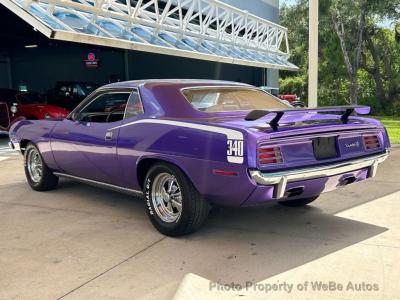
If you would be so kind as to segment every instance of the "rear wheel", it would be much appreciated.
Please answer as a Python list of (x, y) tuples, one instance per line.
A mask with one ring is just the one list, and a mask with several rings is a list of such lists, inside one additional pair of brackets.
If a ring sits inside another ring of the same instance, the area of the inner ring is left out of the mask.
[(148, 215), (152, 223), (157, 230), (163, 234), (170, 236), (179, 236), (191, 233), (201, 227), (207, 218), (210, 208), (208, 203), (204, 200), (188, 178), (180, 169), (173, 165), (165, 163), (158, 163), (151, 168), (147, 174), (144, 185), (145, 199)]
[(58, 181), (58, 177), (56, 177), (46, 165), (42, 157), (38, 148), (33, 144), (29, 143), (26, 148), (24, 155), (24, 164), (26, 177), (29, 184), (33, 190), (40, 191), (45, 191), (50, 190), (56, 188)]
[(290, 207), (300, 207), (305, 206), (315, 201), (319, 196), (315, 196), (315, 197), (300, 199), (289, 200), (281, 201), (278, 202), (280, 205)]

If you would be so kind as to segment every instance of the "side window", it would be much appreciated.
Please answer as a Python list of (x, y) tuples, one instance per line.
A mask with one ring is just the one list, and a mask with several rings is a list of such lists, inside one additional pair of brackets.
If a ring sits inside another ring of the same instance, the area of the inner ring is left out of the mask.
[(144, 112), (144, 110), (140, 97), (139, 93), (136, 89), (135, 91), (133, 91), (130, 97), (126, 106), (126, 109), (124, 119), (126, 119), (135, 116), (142, 115)]
[(114, 122), (121, 121), (123, 118), (125, 110), (130, 94), (129, 92), (121, 92), (115, 93), (108, 93), (100, 95), (87, 105), (80, 111), (80, 119), (84, 121), (93, 122), (103, 123), (108, 122)]

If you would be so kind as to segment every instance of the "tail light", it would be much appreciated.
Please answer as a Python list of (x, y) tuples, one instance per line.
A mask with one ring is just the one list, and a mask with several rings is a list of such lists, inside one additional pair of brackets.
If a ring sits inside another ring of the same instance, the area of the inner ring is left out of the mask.
[(267, 146), (263, 146), (265, 147), (259, 147), (258, 152), (258, 161), (260, 165), (264, 165), (275, 164), (283, 163), (283, 159), (280, 147), (274, 146), (276, 147)]
[(372, 150), (377, 149), (381, 147), (381, 144), (378, 136), (376, 135), (367, 135), (363, 136), (364, 145), (366, 150)]

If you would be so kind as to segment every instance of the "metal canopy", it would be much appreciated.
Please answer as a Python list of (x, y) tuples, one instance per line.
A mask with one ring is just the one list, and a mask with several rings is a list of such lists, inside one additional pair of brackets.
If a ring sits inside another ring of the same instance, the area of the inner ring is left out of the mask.
[(287, 29), (278, 25), (216, 0), (72, 0), (0, 0), (2, 4), (49, 38), (59, 40), (91, 44), (192, 58), (226, 63), (284, 70), (297, 70), (297, 67), (289, 62), (289, 47), (287, 35)]

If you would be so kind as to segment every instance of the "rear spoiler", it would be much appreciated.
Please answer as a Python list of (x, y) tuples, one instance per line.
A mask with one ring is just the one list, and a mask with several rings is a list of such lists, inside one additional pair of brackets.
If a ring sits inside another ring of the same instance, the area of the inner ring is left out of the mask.
[(286, 114), (301, 113), (314, 112), (319, 113), (323, 113), (342, 112), (341, 120), (344, 124), (348, 123), (349, 118), (351, 114), (355, 112), (358, 114), (365, 115), (370, 113), (370, 107), (366, 106), (360, 106), (357, 105), (353, 106), (336, 106), (313, 108), (303, 108), (297, 109), (297, 108), (266, 110), (254, 110), (248, 113), (245, 118), (246, 121), (255, 121), (260, 119), (271, 114), (275, 114), (275, 117), (268, 123), (274, 130), (278, 129), (280, 119)]

